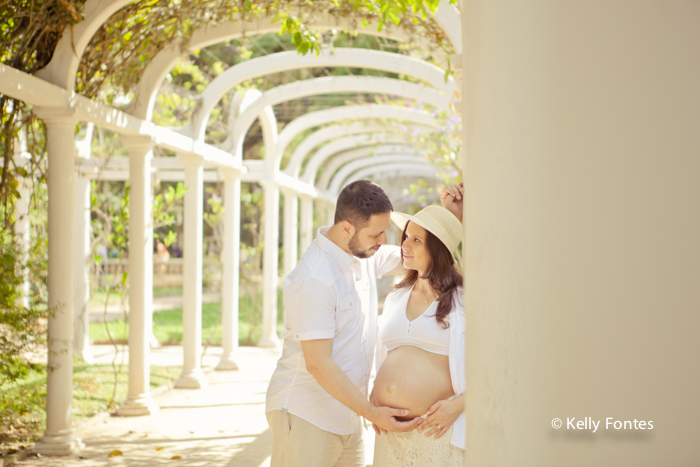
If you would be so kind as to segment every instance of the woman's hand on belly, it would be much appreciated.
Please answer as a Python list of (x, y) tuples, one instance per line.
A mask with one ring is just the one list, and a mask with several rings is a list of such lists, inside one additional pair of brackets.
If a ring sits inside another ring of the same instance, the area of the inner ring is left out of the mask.
[(401, 407), (409, 409), (409, 415), (401, 419), (407, 420), (424, 415), (436, 401), (447, 399), (454, 394), (451, 382), (448, 357), (428, 352), (417, 347), (404, 345), (389, 352), (376, 377), (373, 390), (373, 403), (380, 406)]
[(425, 434), (426, 437), (435, 435), (436, 438), (439, 438), (446, 433), (448, 429), (452, 426), (459, 416), (464, 410), (464, 395), (463, 394), (450, 400), (441, 400), (432, 405), (426, 413), (427, 417), (416, 427), (420, 431), (428, 430)]

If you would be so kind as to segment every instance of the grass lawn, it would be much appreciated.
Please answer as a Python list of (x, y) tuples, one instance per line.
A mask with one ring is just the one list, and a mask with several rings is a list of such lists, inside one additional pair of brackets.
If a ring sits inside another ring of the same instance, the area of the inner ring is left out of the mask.
[[(33, 441), (42, 434), (45, 428), (46, 380), (46, 371), (32, 371), (26, 378), (13, 383), (4, 384), (0, 391), (0, 453), (9, 449), (16, 449)], [(111, 365), (88, 365), (75, 358), (73, 381), (73, 420), (80, 421), (102, 412), (115, 409), (125, 400), (128, 387), (128, 368), (125, 364), (121, 369), (117, 366), (118, 374), (116, 392), (112, 401), (114, 386), (114, 372)], [(182, 368), (178, 366), (166, 367), (150, 366), (150, 386), (153, 388), (170, 383), (180, 375)]]
[[(104, 307), (107, 296), (107, 293), (106, 289), (101, 289), (90, 293), (90, 307)], [(153, 288), (153, 296), (156, 297), (182, 295), (182, 288), (177, 287), (175, 288)], [(109, 305), (119, 305), (121, 302), (120, 295), (111, 292), (109, 300)]]
[[(259, 294), (253, 307), (250, 296), (241, 296), (239, 300), (239, 345), (252, 345), (258, 342), (262, 333), (262, 298)], [(154, 334), (161, 344), (180, 344), (182, 340), (182, 308), (175, 308), (154, 313), (153, 318), (154, 324), (153, 328)], [(222, 337), (222, 332), (219, 307), (219, 303), (204, 303), (202, 307), (202, 342), (207, 345), (221, 345)], [(93, 342), (106, 343), (111, 342), (106, 328), (115, 340), (119, 342), (128, 341), (128, 326), (122, 319), (105, 323), (91, 323), (90, 328), (90, 337)], [(282, 331), (283, 319), (282, 292), (278, 291), (278, 333)]]

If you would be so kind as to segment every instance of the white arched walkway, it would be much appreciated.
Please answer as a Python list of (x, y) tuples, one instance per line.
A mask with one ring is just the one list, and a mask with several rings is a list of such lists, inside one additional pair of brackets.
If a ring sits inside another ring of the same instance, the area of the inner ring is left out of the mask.
[[(123, 140), (129, 151), (129, 178), (132, 184), (131, 212), (134, 217), (130, 237), (130, 245), (140, 245), (130, 253), (130, 279), (137, 284), (131, 290), (130, 345), (131, 354), (129, 396), (120, 411), (123, 415), (149, 413), (157, 408), (148, 394), (148, 341), (150, 325), (150, 275), (152, 271), (148, 250), (151, 224), (149, 198), (154, 145), (178, 152), (184, 167), (183, 177), (189, 189), (185, 202), (187, 219), (198, 219), (204, 166), (212, 162), (219, 165), (226, 179), (226, 203), (234, 214), (241, 172), (245, 171), (239, 153), (231, 155), (203, 143), (203, 134), (181, 135), (149, 123), (156, 91), (165, 75), (182, 55), (180, 44), (174, 44), (153, 57), (142, 76), (129, 114), (71, 94), (75, 87), (75, 78), (80, 59), (94, 34), (115, 12), (129, 3), (125, 0), (88, 0), (84, 7), (84, 21), (77, 24), (61, 39), (48, 66), (36, 75), (44, 80), (25, 76), (2, 67), (2, 90), (35, 106), (47, 125), (51, 177), (50, 188), (50, 220), (73, 218), (75, 210), (70, 203), (61, 202), (60, 193), (74, 193), (73, 185), (67, 176), (72, 169), (67, 159), (58, 156), (72, 153), (73, 145), (72, 130), (80, 118), (127, 136)], [(425, 100), (442, 109), (448, 109), (455, 83), (440, 81), (441, 70), (416, 60), (389, 54), (347, 50), (334, 57), (329, 54), (327, 66), (358, 66), (370, 62), (379, 69), (415, 76), (444, 91), (437, 91), (411, 83), (384, 81), (366, 80), (364, 87), (361, 81), (338, 80), (350, 92), (378, 92)], [(61, 369), (50, 376), (47, 433), (37, 448), (42, 452), (54, 455), (75, 449), (80, 443), (71, 436), (69, 411), (63, 411), (70, 396), (70, 366), (60, 354), (52, 363)], [(73, 310), (72, 263), (63, 257), (74, 257), (68, 229), (57, 227), (54, 221), (50, 241), (50, 304), (63, 303)], [(258, 32), (275, 31), (279, 28), (266, 17), (245, 25), (228, 22), (194, 32), (189, 47), (196, 48), (237, 37), (256, 28)], [(239, 114), (239, 121), (260, 118), (268, 154), (276, 154), (278, 135), (271, 104), (262, 102), (275, 91), (259, 99)], [(187, 280), (195, 285), (185, 296), (186, 310), (196, 309), (201, 278), (197, 276), (201, 228), (193, 227), (187, 233), (188, 268), (194, 275)], [(186, 311), (184, 318), (186, 322), (186, 363), (183, 369), (183, 379), (199, 380), (198, 366), (191, 352), (196, 353), (200, 316)], [(50, 333), (65, 343), (73, 334), (59, 319), (49, 322)], [(330, 17), (315, 18), (314, 29), (352, 29)], [(274, 208), (279, 201), (278, 182), (270, 184), (266, 181), (266, 207)], [(380, 33), (375, 30), (366, 32), (405, 42), (408, 37), (401, 29), (390, 27)], [(236, 227), (232, 217), (227, 216), (227, 239), (234, 247)], [(437, 16), (439, 22), (448, 26), (455, 21), (441, 11)], [(230, 248), (225, 264), (237, 263), (235, 248)], [(298, 192), (316, 193), (299, 181)], [(225, 267), (224, 276), (235, 281), (235, 272)], [(271, 271), (277, 266), (266, 259), (266, 268)], [(336, 92), (338, 87), (327, 85), (325, 92)], [(71, 270), (71, 274), (60, 274), (63, 269)], [(300, 165), (291, 179), (297, 179)], [(275, 238), (266, 238), (266, 242), (274, 243)], [(274, 180), (283, 178), (273, 173)], [(314, 61), (310, 56), (302, 60)]]
[(188, 124), (180, 130), (184, 134), (201, 139), (204, 135), (207, 122), (213, 109), (223, 96), (240, 83), (256, 77), (292, 70), (315, 67), (354, 67), (385, 71), (414, 77), (426, 82), (447, 96), (452, 96), (456, 89), (454, 81), (450, 76), (446, 82), (444, 70), (424, 61), (400, 54), (364, 49), (340, 48), (324, 48), (318, 58), (312, 54), (301, 56), (295, 51), (283, 52), (253, 59), (231, 67), (211, 82), (200, 96), (198, 106)]

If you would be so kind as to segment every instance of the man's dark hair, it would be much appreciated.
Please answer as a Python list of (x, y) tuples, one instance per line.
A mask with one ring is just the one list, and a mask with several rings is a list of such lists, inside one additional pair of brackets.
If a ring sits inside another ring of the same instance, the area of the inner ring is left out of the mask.
[(358, 230), (364, 228), (369, 222), (370, 216), (393, 211), (393, 207), (391, 202), (381, 187), (368, 180), (358, 180), (344, 187), (337, 199), (334, 222), (335, 224), (347, 220)]

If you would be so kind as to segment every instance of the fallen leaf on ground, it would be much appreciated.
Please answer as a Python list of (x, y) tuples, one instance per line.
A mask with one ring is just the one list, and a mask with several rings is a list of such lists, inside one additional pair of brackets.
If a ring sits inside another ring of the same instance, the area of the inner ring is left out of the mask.
[(109, 453), (109, 457), (118, 456), (123, 456), (122, 451), (118, 450), (114, 450)]
[(164, 450), (164, 447), (158, 447), (157, 446), (156, 451), (159, 451)]
[(171, 459), (174, 460), (178, 460), (182, 458), (181, 456), (177, 455), (174, 456), (173, 455)]

